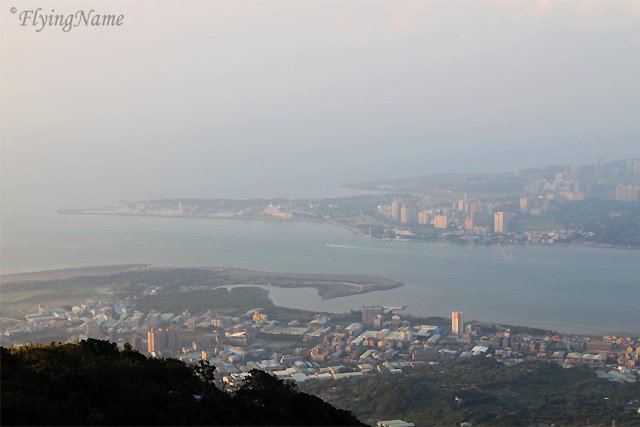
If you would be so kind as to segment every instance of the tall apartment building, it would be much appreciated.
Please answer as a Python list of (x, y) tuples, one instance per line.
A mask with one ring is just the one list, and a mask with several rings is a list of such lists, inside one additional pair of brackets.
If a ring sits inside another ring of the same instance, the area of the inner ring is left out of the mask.
[(434, 217), (433, 224), (435, 228), (442, 229), (446, 229), (447, 227), (447, 218), (446, 214), (439, 214)]
[(407, 202), (402, 204), (400, 218), (401, 223), (406, 224), (415, 224), (417, 221), (417, 209), (415, 205), (411, 202)]
[(175, 329), (150, 329), (147, 334), (148, 348), (148, 353), (155, 355), (162, 352), (173, 353), (181, 346), (182, 342), (180, 331)]
[(430, 216), (428, 212), (426, 211), (421, 211), (419, 212), (418, 213), (418, 224), (424, 225), (428, 225), (430, 222)]
[(504, 212), (495, 212), (494, 215), (494, 233), (499, 234), (504, 234), (508, 232), (507, 227), (506, 221), (505, 214)]
[(401, 213), (402, 201), (398, 199), (394, 199), (391, 205), (391, 215), (392, 219), (396, 221), (400, 221), (401, 217)]
[(463, 312), (455, 311), (453, 312), (452, 313), (452, 334), (457, 335), (461, 335), (464, 333), (464, 329)]
[(616, 200), (620, 201), (631, 202), (635, 202), (639, 201), (640, 187), (632, 185), (628, 185), (618, 184), (615, 190), (615, 196)]

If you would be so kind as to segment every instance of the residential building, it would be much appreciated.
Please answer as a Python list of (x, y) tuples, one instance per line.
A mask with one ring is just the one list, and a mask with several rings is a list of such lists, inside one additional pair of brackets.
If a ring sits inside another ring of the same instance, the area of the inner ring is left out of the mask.
[(363, 325), (368, 326), (372, 326), (377, 318), (383, 314), (383, 307), (378, 305), (364, 305), (362, 311), (362, 321)]
[(178, 329), (150, 329), (147, 334), (148, 352), (153, 355), (156, 355), (162, 352), (174, 353), (182, 344), (181, 335)]
[(401, 223), (406, 224), (415, 224), (417, 221), (417, 209), (415, 205), (411, 202), (407, 202), (402, 205), (400, 216)]
[(505, 214), (504, 212), (495, 212), (494, 215), (494, 233), (499, 234), (504, 234), (508, 232)]
[(439, 214), (434, 217), (433, 222), (434, 227), (440, 229), (446, 229), (447, 227), (447, 218), (446, 214)]
[(461, 335), (464, 331), (464, 327), (463, 312), (458, 311), (454, 311), (453, 313), (452, 311), (452, 334), (457, 335)]

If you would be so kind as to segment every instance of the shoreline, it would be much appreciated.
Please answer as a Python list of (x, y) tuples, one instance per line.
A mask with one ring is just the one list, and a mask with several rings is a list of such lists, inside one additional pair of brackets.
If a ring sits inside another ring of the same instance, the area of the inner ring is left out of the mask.
[(143, 269), (151, 266), (148, 264), (109, 264), (107, 265), (97, 265), (74, 267), (56, 268), (45, 270), (37, 270), (7, 273), (0, 273), (0, 283), (16, 283), (34, 281), (41, 281), (64, 280), (76, 277), (84, 277), (101, 276)]
[[(403, 283), (377, 276), (315, 273), (289, 273), (260, 271), (240, 268), (217, 266), (183, 267), (155, 267), (149, 264), (120, 264), (116, 265), (55, 269), (0, 275), (0, 283), (14, 285), (27, 284), (31, 281), (57, 281), (81, 277), (107, 276), (114, 274), (132, 272), (158, 272), (206, 270), (213, 272), (227, 273), (227, 277), (237, 282), (220, 285), (212, 285), (211, 289), (242, 287), (257, 287), (267, 290), (273, 303), (280, 307), (313, 312), (319, 311), (301, 307), (282, 301), (274, 302), (271, 290), (278, 288), (285, 292), (291, 289), (304, 289), (315, 290), (315, 294), (323, 301), (359, 295), (372, 292), (390, 290), (404, 286)], [(474, 320), (477, 322), (489, 325), (530, 328), (551, 330), (562, 335), (575, 335), (597, 337), (605, 335), (634, 336), (638, 335), (629, 331), (610, 329), (605, 333), (590, 331), (585, 328), (581, 331), (565, 329), (561, 326), (552, 327), (536, 322), (527, 323), (501, 322), (497, 320)], [(346, 280), (358, 279), (362, 280), (375, 278), (379, 280), (375, 283), (353, 283)], [(419, 318), (425, 315), (409, 311), (408, 316)], [(347, 310), (329, 311), (336, 314), (345, 314)], [(272, 283), (279, 279), (284, 281), (280, 283)], [(361, 289), (356, 292), (352, 290), (356, 287)], [(303, 278), (307, 283), (299, 283)], [(287, 280), (296, 282), (287, 284)], [(403, 309), (411, 309), (407, 305)]]
[[(269, 299), (278, 307), (305, 311), (310, 313), (323, 312), (338, 314), (346, 314), (346, 310), (326, 311), (322, 309), (312, 310), (308, 308), (302, 308), (286, 302), (274, 300), (272, 290), (278, 288), (285, 292), (291, 289), (296, 290), (308, 289), (316, 291), (316, 295), (323, 300), (329, 300), (346, 296), (352, 296), (364, 293), (394, 289), (403, 285), (398, 282), (382, 278), (390, 283), (390, 287), (378, 287), (362, 292), (350, 292), (340, 295), (323, 296), (323, 289), (331, 293), (335, 288), (325, 288), (321, 285), (328, 283), (321, 278), (332, 277), (336, 279), (343, 279), (349, 277), (369, 278), (374, 276), (339, 275), (321, 274), (285, 273), (266, 272), (237, 268), (222, 267), (223, 272), (231, 273), (238, 283), (233, 283), (221, 285), (213, 285), (210, 289), (229, 289), (239, 287), (256, 287), (266, 290), (269, 294)], [(156, 267), (146, 264), (123, 264), (118, 265), (57, 269), (22, 273), (7, 275), (18, 279), (22, 276), (22, 280), (18, 280), (8, 283), (17, 284), (29, 284), (28, 277), (38, 275), (40, 281), (52, 281), (65, 280), (58, 278), (63, 272), (68, 278), (87, 277), (87, 273), (93, 276), (101, 275), (99, 271), (107, 268), (116, 271), (126, 272), (145, 271), (156, 272), (182, 270), (209, 270), (214, 272), (219, 271), (221, 267), (212, 266), (177, 268)], [(491, 326), (518, 328), (527, 328), (551, 331), (555, 334), (591, 337), (600, 337), (604, 335), (613, 335), (627, 337), (634, 337), (639, 334), (613, 328), (603, 332), (595, 332), (584, 329), (580, 331), (567, 329), (560, 326), (552, 327), (536, 322), (528, 323), (504, 322), (489, 320), (474, 319), (473, 322)], [(316, 279), (309, 283), (300, 285), (275, 284), (270, 282), (260, 283), (252, 283), (246, 279), (255, 274), (255, 277), (270, 279), (280, 277), (287, 277), (291, 278), (302, 277)], [(349, 285), (345, 288), (362, 285), (337, 281), (329, 284), (337, 285), (344, 290), (343, 285)], [(427, 315), (408, 311), (407, 316), (415, 318), (421, 318)], [(445, 316), (433, 315), (436, 317), (448, 320)], [(45, 274), (50, 274), (49, 280), (44, 278)], [(69, 276), (70, 271), (78, 274)], [(402, 310), (411, 309), (405, 305)], [(5, 283), (5, 275), (1, 280)], [(109, 272), (102, 275), (108, 276)]]
[(389, 242), (394, 241), (398, 242), (417, 243), (446, 244), (458, 246), (473, 247), (483, 246), (487, 247), (498, 246), (511, 246), (524, 247), (528, 246), (537, 247), (557, 247), (590, 248), (624, 250), (640, 250), (640, 247), (630, 246), (622, 246), (599, 243), (555, 243), (552, 245), (526, 242), (522, 243), (504, 243), (474, 244), (456, 243), (445, 240), (389, 239), (384, 239), (368, 235), (356, 227), (333, 220), (329, 220), (313, 218), (280, 218), (269, 216), (250, 216), (246, 217), (232, 216), (226, 217), (194, 215), (172, 215), (150, 214), (121, 213), (117, 212), (95, 212), (80, 210), (58, 210), (57, 213), (61, 215), (87, 215), (110, 216), (163, 218), (192, 219), (229, 220), (262, 221), (309, 223), (327, 224), (339, 227), (349, 231), (356, 236), (383, 242)]
[(116, 274), (155, 272), (161, 273), (178, 271), (187, 272), (206, 271), (211, 274), (211, 279), (223, 279), (228, 281), (232, 284), (253, 285), (265, 285), (282, 288), (313, 288), (322, 299), (326, 300), (378, 291), (389, 290), (404, 286), (404, 283), (384, 277), (372, 275), (360, 274), (295, 273), (262, 271), (249, 269), (223, 266), (177, 267), (157, 267), (147, 264), (124, 264), (116, 265), (58, 269), (0, 275), (0, 283), (13, 289), (12, 285), (27, 284), (31, 282), (43, 282), (60, 281), (83, 277), (106, 277)]

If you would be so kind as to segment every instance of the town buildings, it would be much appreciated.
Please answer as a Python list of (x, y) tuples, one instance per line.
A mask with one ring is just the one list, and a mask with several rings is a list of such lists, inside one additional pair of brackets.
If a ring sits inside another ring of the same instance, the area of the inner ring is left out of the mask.
[[(450, 329), (447, 319), (431, 324), (401, 313), (404, 307), (363, 306), (361, 313), (330, 314), (326, 313), (297, 314), (306, 318), (282, 320), (277, 312), (256, 308), (230, 316), (208, 310), (195, 314), (187, 310), (180, 313), (136, 310), (136, 295), (126, 299), (84, 303), (68, 308), (39, 306), (26, 315), (23, 323), (3, 329), (3, 339), (12, 343), (29, 342), (32, 334), (56, 330), (74, 340), (90, 337), (112, 340), (122, 345), (128, 343), (135, 349), (152, 357), (174, 357), (192, 364), (205, 357), (216, 367), (217, 378), (231, 389), (238, 386), (251, 369), (264, 370), (280, 378), (299, 382), (363, 377), (374, 375), (397, 375), (444, 361), (488, 356), (506, 366), (534, 359), (557, 363), (569, 368), (579, 364), (593, 367), (595, 374), (612, 381), (640, 382), (640, 338), (634, 337), (560, 335), (529, 329), (519, 330), (474, 321), (465, 322), (462, 311), (452, 311)], [(161, 286), (153, 286), (154, 292), (162, 292)], [(148, 293), (148, 289), (140, 289), (140, 295)]]
[(362, 307), (362, 322), (365, 326), (369, 326), (373, 325), (376, 321), (383, 313), (383, 307), (378, 305), (366, 305)]
[(148, 348), (148, 353), (152, 355), (170, 354), (174, 354), (182, 342), (180, 330), (176, 328), (172, 328), (170, 329), (150, 329), (147, 334)]

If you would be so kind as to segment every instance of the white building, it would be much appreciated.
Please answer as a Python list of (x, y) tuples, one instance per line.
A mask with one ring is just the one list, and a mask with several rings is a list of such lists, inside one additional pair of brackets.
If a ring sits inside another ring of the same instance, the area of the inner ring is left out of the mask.
[(494, 215), (494, 233), (499, 234), (503, 234), (507, 233), (507, 226), (505, 218), (505, 213), (503, 212), (496, 212)]

